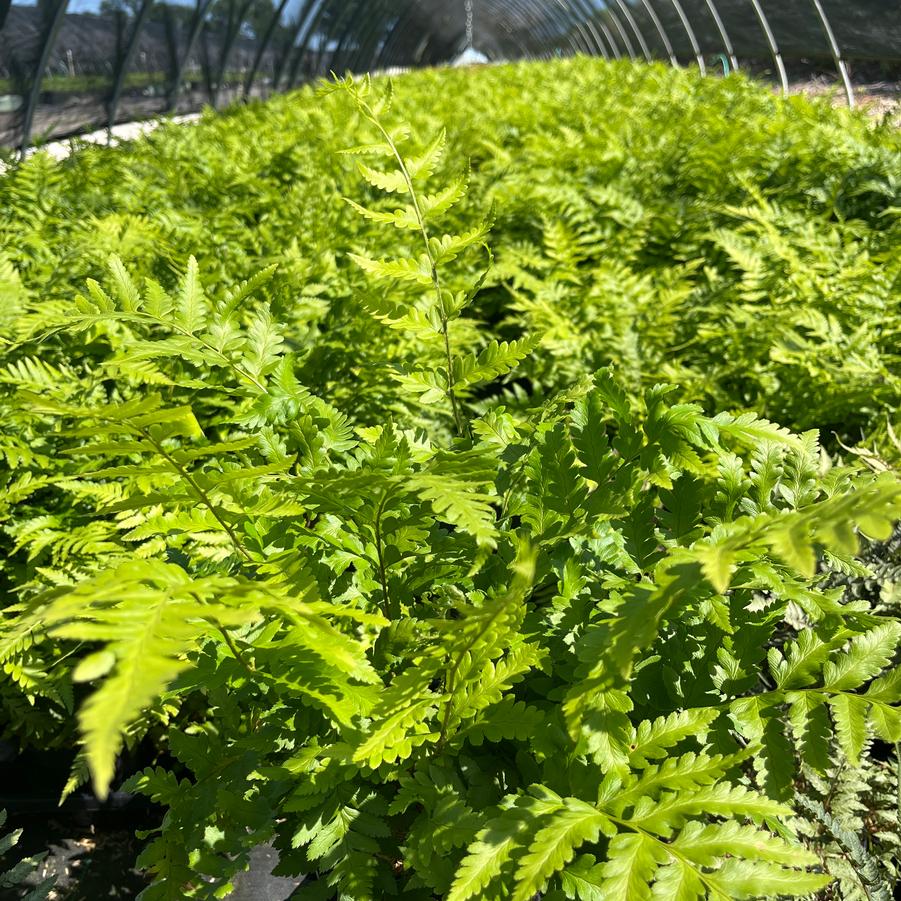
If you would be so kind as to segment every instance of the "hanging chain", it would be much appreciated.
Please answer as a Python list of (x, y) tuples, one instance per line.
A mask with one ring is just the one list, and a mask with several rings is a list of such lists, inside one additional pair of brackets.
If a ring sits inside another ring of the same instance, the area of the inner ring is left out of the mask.
[(474, 42), (474, 21), (473, 0), (465, 0), (464, 4), (466, 16), (466, 32), (467, 48), (473, 48)]

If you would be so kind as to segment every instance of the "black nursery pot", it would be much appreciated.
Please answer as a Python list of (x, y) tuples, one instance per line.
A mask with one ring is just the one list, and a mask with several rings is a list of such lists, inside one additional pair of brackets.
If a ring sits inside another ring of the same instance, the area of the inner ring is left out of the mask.
[[(85, 901), (102, 897), (135, 898), (149, 882), (133, 867), (142, 845), (134, 833), (159, 825), (163, 811), (147, 799), (124, 792), (114, 792), (104, 801), (100, 801), (88, 787), (82, 787), (59, 805), (59, 798), (68, 778), (72, 760), (72, 752), (27, 750), (17, 755), (12, 745), (3, 741), (0, 745), (0, 809), (6, 809), (8, 816), (7, 829), (22, 829), (21, 839), (4, 863), (9, 865), (22, 857), (46, 854), (35, 876), (35, 880), (51, 875), (57, 877), (56, 896), (62, 901)], [(13, 901), (21, 896), (20, 891), (0, 890), (0, 901)]]
[[(46, 853), (34, 880), (53, 874), (57, 877), (56, 894), (60, 901), (95, 901), (100, 898), (134, 899), (150, 882), (134, 865), (144, 843), (135, 834), (159, 826), (164, 810), (143, 796), (124, 792), (113, 792), (101, 802), (87, 786), (75, 792), (60, 806), (59, 798), (70, 772), (72, 754), (60, 751), (41, 752), (30, 750), (18, 755), (11, 744), (0, 741), (0, 808), (8, 811), (8, 829), (23, 829), (22, 837), (14, 850), (18, 858)], [(278, 862), (278, 852), (266, 844), (252, 851), (249, 870), (237, 876), (232, 901), (285, 901), (303, 880), (271, 875)], [(129, 760), (119, 760), (122, 777), (151, 763), (151, 750), (139, 748)], [(0, 889), (0, 901), (18, 901), (22, 893)]]

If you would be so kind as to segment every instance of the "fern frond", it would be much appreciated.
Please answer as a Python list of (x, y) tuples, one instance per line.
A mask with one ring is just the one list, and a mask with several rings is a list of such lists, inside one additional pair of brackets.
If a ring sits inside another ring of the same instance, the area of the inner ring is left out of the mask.
[(513, 901), (526, 901), (545, 888), (551, 876), (562, 869), (573, 857), (580, 846), (586, 843), (594, 843), (602, 833), (609, 834), (613, 828), (606, 816), (590, 805), (573, 798), (562, 799), (562, 809), (549, 817), (545, 824), (536, 834), (516, 869), (516, 887), (512, 896)]

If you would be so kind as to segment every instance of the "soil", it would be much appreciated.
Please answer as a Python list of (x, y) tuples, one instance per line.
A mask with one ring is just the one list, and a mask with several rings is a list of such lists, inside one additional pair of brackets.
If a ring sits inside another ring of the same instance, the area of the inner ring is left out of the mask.
[[(49, 876), (56, 877), (56, 886), (49, 897), (54, 901), (96, 901), (100, 899), (132, 900), (149, 884), (148, 878), (136, 869), (134, 865), (144, 843), (135, 836), (136, 831), (158, 826), (162, 812), (134, 811), (127, 806), (120, 811), (108, 811), (81, 818), (69, 816), (51, 817), (41, 814), (11, 816), (9, 826), (25, 830), (15, 850), (16, 858), (47, 853), (25, 887), (15, 891), (0, 892), (0, 901), (19, 901), (31, 887)], [(271, 875), (278, 862), (278, 853), (271, 846), (261, 846), (252, 851), (250, 868), (235, 879), (235, 889), (228, 901), (286, 901), (303, 880), (299, 878), (276, 877)], [(12, 852), (8, 864), (14, 862)]]
[[(887, 116), (901, 117), (901, 82), (873, 82), (871, 83), (857, 83), (853, 85), (856, 105), (875, 118)], [(843, 87), (833, 79), (823, 77), (810, 80), (792, 83), (789, 92), (798, 94), (803, 93), (815, 96), (830, 95), (835, 106), (846, 106), (847, 102)]]

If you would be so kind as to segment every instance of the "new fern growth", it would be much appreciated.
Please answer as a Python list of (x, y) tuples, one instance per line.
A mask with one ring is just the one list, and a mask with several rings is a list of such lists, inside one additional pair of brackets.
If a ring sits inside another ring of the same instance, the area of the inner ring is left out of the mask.
[(436, 224), (467, 196), (468, 180), (463, 174), (433, 193), (426, 193), (438, 170), (448, 141), (444, 128), (422, 149), (409, 155), (404, 146), (411, 138), (407, 125), (391, 130), (384, 122), (393, 102), (393, 85), (389, 79), (385, 92), (379, 97), (369, 77), (359, 82), (349, 77), (339, 85), (350, 94), (364, 122), (376, 132), (378, 140), (342, 151), (348, 155), (389, 159), (395, 170), (378, 170), (360, 161), (357, 165), (359, 173), (378, 193), (402, 196), (408, 203), (392, 212), (370, 209), (348, 198), (347, 202), (367, 220), (419, 233), (422, 250), (418, 256), (389, 259), (375, 259), (351, 253), (352, 260), (374, 278), (431, 288), (431, 301), (421, 304), (387, 297), (368, 302), (373, 315), (397, 328), (406, 328), (421, 334), (437, 333), (443, 346), (444, 370), (437, 373), (419, 365), (401, 371), (397, 377), (407, 389), (420, 395), (421, 403), (431, 403), (443, 394), (448, 400), (458, 436), (469, 435), (469, 425), (463, 403), (467, 390), (511, 371), (538, 343), (527, 338), (506, 342), (493, 341), (479, 353), (462, 354), (452, 341), (451, 324), (467, 310), (488, 276), (487, 268), (473, 284), (460, 291), (449, 290), (444, 274), (446, 266), (472, 247), (483, 247), (491, 260), (486, 242), (491, 226), (491, 216), (461, 234), (433, 235)]

